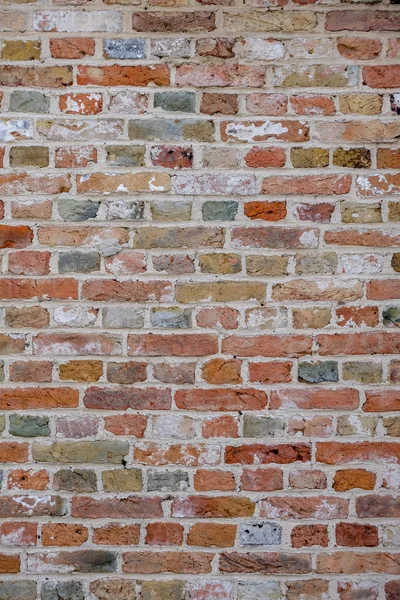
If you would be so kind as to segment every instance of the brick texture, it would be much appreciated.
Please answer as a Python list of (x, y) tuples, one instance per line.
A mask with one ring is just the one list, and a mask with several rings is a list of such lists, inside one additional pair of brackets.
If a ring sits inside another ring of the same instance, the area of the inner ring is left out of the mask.
[(400, 8), (393, 0), (2, 0), (0, 10), (0, 598), (6, 600), (400, 600), (400, 301), (400, 64)]

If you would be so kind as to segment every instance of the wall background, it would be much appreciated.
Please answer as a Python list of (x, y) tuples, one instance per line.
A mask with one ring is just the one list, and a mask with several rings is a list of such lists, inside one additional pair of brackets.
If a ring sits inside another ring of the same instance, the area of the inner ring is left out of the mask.
[(3, 2), (0, 17), (1, 87), (0, 152), (1, 332), (0, 460), (4, 463), (0, 503), (0, 599), (26, 600), (395, 600), (400, 598), (399, 501), (400, 420), (399, 299), (400, 123), (399, 8), (386, 2), (313, 2), (206, 0), (55, 2)]

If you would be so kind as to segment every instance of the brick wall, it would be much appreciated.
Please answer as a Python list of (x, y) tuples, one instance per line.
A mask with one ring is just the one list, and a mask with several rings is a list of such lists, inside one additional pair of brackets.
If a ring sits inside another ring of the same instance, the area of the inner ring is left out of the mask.
[(400, 380), (399, 231), (400, 157), (400, 67), (399, 2), (278, 0), (94, 0), (12, 0), (3, 3), (0, 18), (0, 174), (1, 318), (0, 460), (3, 464), (0, 503), (0, 599), (25, 600), (400, 600), (400, 442)]

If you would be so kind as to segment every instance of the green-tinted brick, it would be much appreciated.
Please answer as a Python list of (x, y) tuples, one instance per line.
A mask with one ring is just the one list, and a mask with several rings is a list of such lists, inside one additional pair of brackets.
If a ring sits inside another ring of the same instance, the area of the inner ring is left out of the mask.
[(26, 437), (37, 437), (50, 435), (49, 418), (45, 416), (36, 416), (11, 414), (10, 417), (9, 431), (11, 435)]
[(203, 205), (202, 209), (203, 221), (234, 221), (237, 215), (238, 209), (238, 203), (234, 201), (206, 201)]
[(190, 92), (156, 92), (154, 96), (154, 108), (160, 108), (165, 111), (174, 112), (187, 112), (191, 113), (195, 112), (195, 94)]

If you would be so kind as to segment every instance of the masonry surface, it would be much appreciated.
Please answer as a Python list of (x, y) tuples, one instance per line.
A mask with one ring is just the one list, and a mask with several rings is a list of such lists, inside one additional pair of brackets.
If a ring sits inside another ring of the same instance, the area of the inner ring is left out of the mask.
[(1, 0), (0, 15), (0, 464), (0, 600), (400, 600), (400, 303), (400, 149), (400, 7), (387, 1), (229, 0)]

